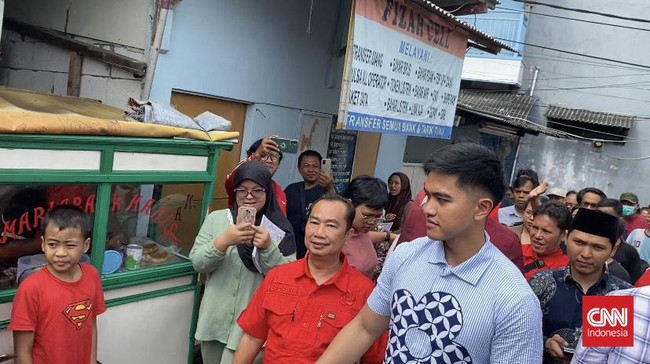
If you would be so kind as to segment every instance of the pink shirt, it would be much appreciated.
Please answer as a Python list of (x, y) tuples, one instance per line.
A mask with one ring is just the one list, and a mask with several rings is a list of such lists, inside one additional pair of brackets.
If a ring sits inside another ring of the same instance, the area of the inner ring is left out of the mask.
[(371, 279), (374, 269), (378, 262), (377, 255), (371, 240), (370, 233), (361, 234), (359, 233), (354, 233), (349, 237), (344, 246), (342, 252), (346, 257), (350, 265)]

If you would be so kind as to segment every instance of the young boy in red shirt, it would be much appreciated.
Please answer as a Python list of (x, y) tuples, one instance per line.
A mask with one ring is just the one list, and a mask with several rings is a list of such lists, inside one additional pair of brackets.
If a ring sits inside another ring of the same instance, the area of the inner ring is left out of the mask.
[(81, 208), (71, 205), (60, 205), (49, 211), (42, 220), (42, 247), (47, 264), (20, 284), (13, 302), (9, 329), (13, 331), (16, 363), (79, 364), (95, 363), (97, 345), (96, 316), (102, 313), (106, 310), (99, 272), (90, 264), (79, 264), (83, 254), (88, 251), (90, 242), (91, 219)]

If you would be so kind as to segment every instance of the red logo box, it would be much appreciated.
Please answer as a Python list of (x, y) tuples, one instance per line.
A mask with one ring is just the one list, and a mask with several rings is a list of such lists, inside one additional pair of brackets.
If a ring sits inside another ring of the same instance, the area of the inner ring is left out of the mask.
[(595, 346), (612, 347), (616, 346), (623, 347), (630, 347), (634, 345), (633, 326), (634, 322), (633, 317), (633, 304), (634, 300), (632, 296), (583, 296), (582, 315), (583, 319), (582, 336), (582, 343), (584, 347)]

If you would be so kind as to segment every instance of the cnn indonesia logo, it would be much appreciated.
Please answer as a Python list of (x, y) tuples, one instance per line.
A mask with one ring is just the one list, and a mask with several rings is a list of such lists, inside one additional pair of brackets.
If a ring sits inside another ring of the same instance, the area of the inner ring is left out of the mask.
[(633, 296), (583, 296), (583, 327), (582, 334), (583, 346), (600, 346), (611, 347), (615, 346), (628, 347), (632, 347), (634, 342), (633, 331)]

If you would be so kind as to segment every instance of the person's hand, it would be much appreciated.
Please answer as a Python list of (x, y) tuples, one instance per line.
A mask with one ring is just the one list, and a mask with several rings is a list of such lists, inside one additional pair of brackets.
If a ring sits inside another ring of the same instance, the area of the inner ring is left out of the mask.
[(547, 180), (544, 180), (540, 185), (536, 187), (528, 194), (528, 198), (530, 199), (532, 198), (536, 198), (540, 196), (546, 192), (549, 186)]
[(569, 345), (567, 341), (557, 334), (555, 334), (545, 342), (545, 350), (551, 357), (567, 361), (571, 360), (562, 350), (562, 346), (567, 346)]
[(389, 213), (385, 215), (385, 220), (388, 221), (394, 221), (396, 217), (396, 214), (392, 213)]
[(271, 237), (269, 233), (265, 228), (258, 226), (253, 226), (254, 232), (254, 236), (252, 241), (254, 246), (262, 250), (266, 249), (270, 246), (272, 242)]
[(318, 184), (328, 193), (335, 193), (334, 186), (334, 181), (332, 176), (319, 172), (318, 175)]
[(252, 241), (255, 234), (254, 225), (248, 221), (244, 223), (236, 224), (229, 227), (220, 235), (214, 240), (214, 244), (216, 249), (222, 252), (225, 252), (229, 246), (236, 245)]
[(258, 147), (255, 153), (256, 159), (260, 159), (270, 153), (280, 154), (280, 150), (276, 142), (275, 142), (270, 138), (277, 138), (279, 135), (271, 135), (264, 138)]

